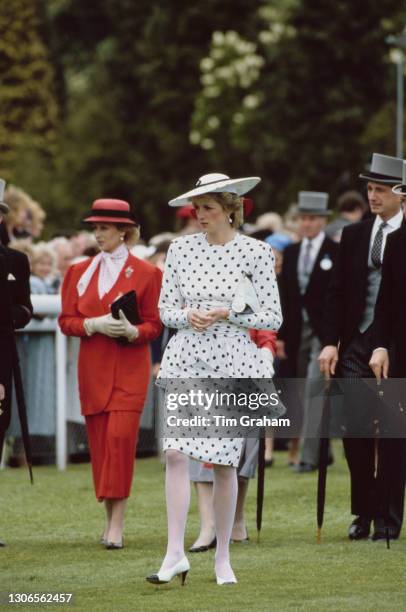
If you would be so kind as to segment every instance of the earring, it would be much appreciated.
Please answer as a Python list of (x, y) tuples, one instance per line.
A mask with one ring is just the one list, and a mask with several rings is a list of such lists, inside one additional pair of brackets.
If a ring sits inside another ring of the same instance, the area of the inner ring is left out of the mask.
[(124, 241), (125, 237), (124, 236), (120, 236), (120, 240), (123, 241)]
[(230, 217), (229, 216), (228, 220), (231, 225), (233, 223), (233, 219)]

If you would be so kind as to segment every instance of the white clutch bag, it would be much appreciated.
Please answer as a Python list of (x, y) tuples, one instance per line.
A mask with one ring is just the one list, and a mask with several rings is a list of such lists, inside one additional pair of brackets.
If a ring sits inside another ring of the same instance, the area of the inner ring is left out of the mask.
[(231, 306), (232, 311), (238, 314), (248, 314), (258, 312), (261, 310), (261, 306), (249, 276), (245, 276), (238, 284)]

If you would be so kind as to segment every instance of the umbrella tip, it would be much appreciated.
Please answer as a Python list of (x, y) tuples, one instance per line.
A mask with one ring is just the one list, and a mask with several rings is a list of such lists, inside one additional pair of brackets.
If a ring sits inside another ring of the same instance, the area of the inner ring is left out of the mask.
[(316, 538), (317, 544), (320, 544), (321, 542), (321, 528), (318, 528), (317, 530), (317, 534)]

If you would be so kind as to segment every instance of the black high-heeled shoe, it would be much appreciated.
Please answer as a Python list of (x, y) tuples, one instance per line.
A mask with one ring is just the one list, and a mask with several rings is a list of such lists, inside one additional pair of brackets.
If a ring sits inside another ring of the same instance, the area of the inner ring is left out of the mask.
[(217, 542), (215, 536), (214, 539), (207, 545), (196, 546), (192, 546), (189, 548), (189, 552), (194, 553), (206, 552), (207, 551), (216, 547)]

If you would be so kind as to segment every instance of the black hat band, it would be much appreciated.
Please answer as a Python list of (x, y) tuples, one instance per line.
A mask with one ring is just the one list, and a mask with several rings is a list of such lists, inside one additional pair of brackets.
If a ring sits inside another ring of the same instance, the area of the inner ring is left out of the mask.
[(361, 176), (359, 177), (367, 180), (369, 179), (373, 180), (374, 178), (378, 180), (384, 180), (397, 182), (402, 179), (400, 178), (402, 177), (398, 177), (372, 172), (368, 172), (364, 174), (359, 175)]
[(136, 222), (135, 217), (131, 211), (119, 211), (111, 209), (92, 209), (89, 217), (93, 216), (114, 217), (121, 217), (124, 219), (129, 219)]

